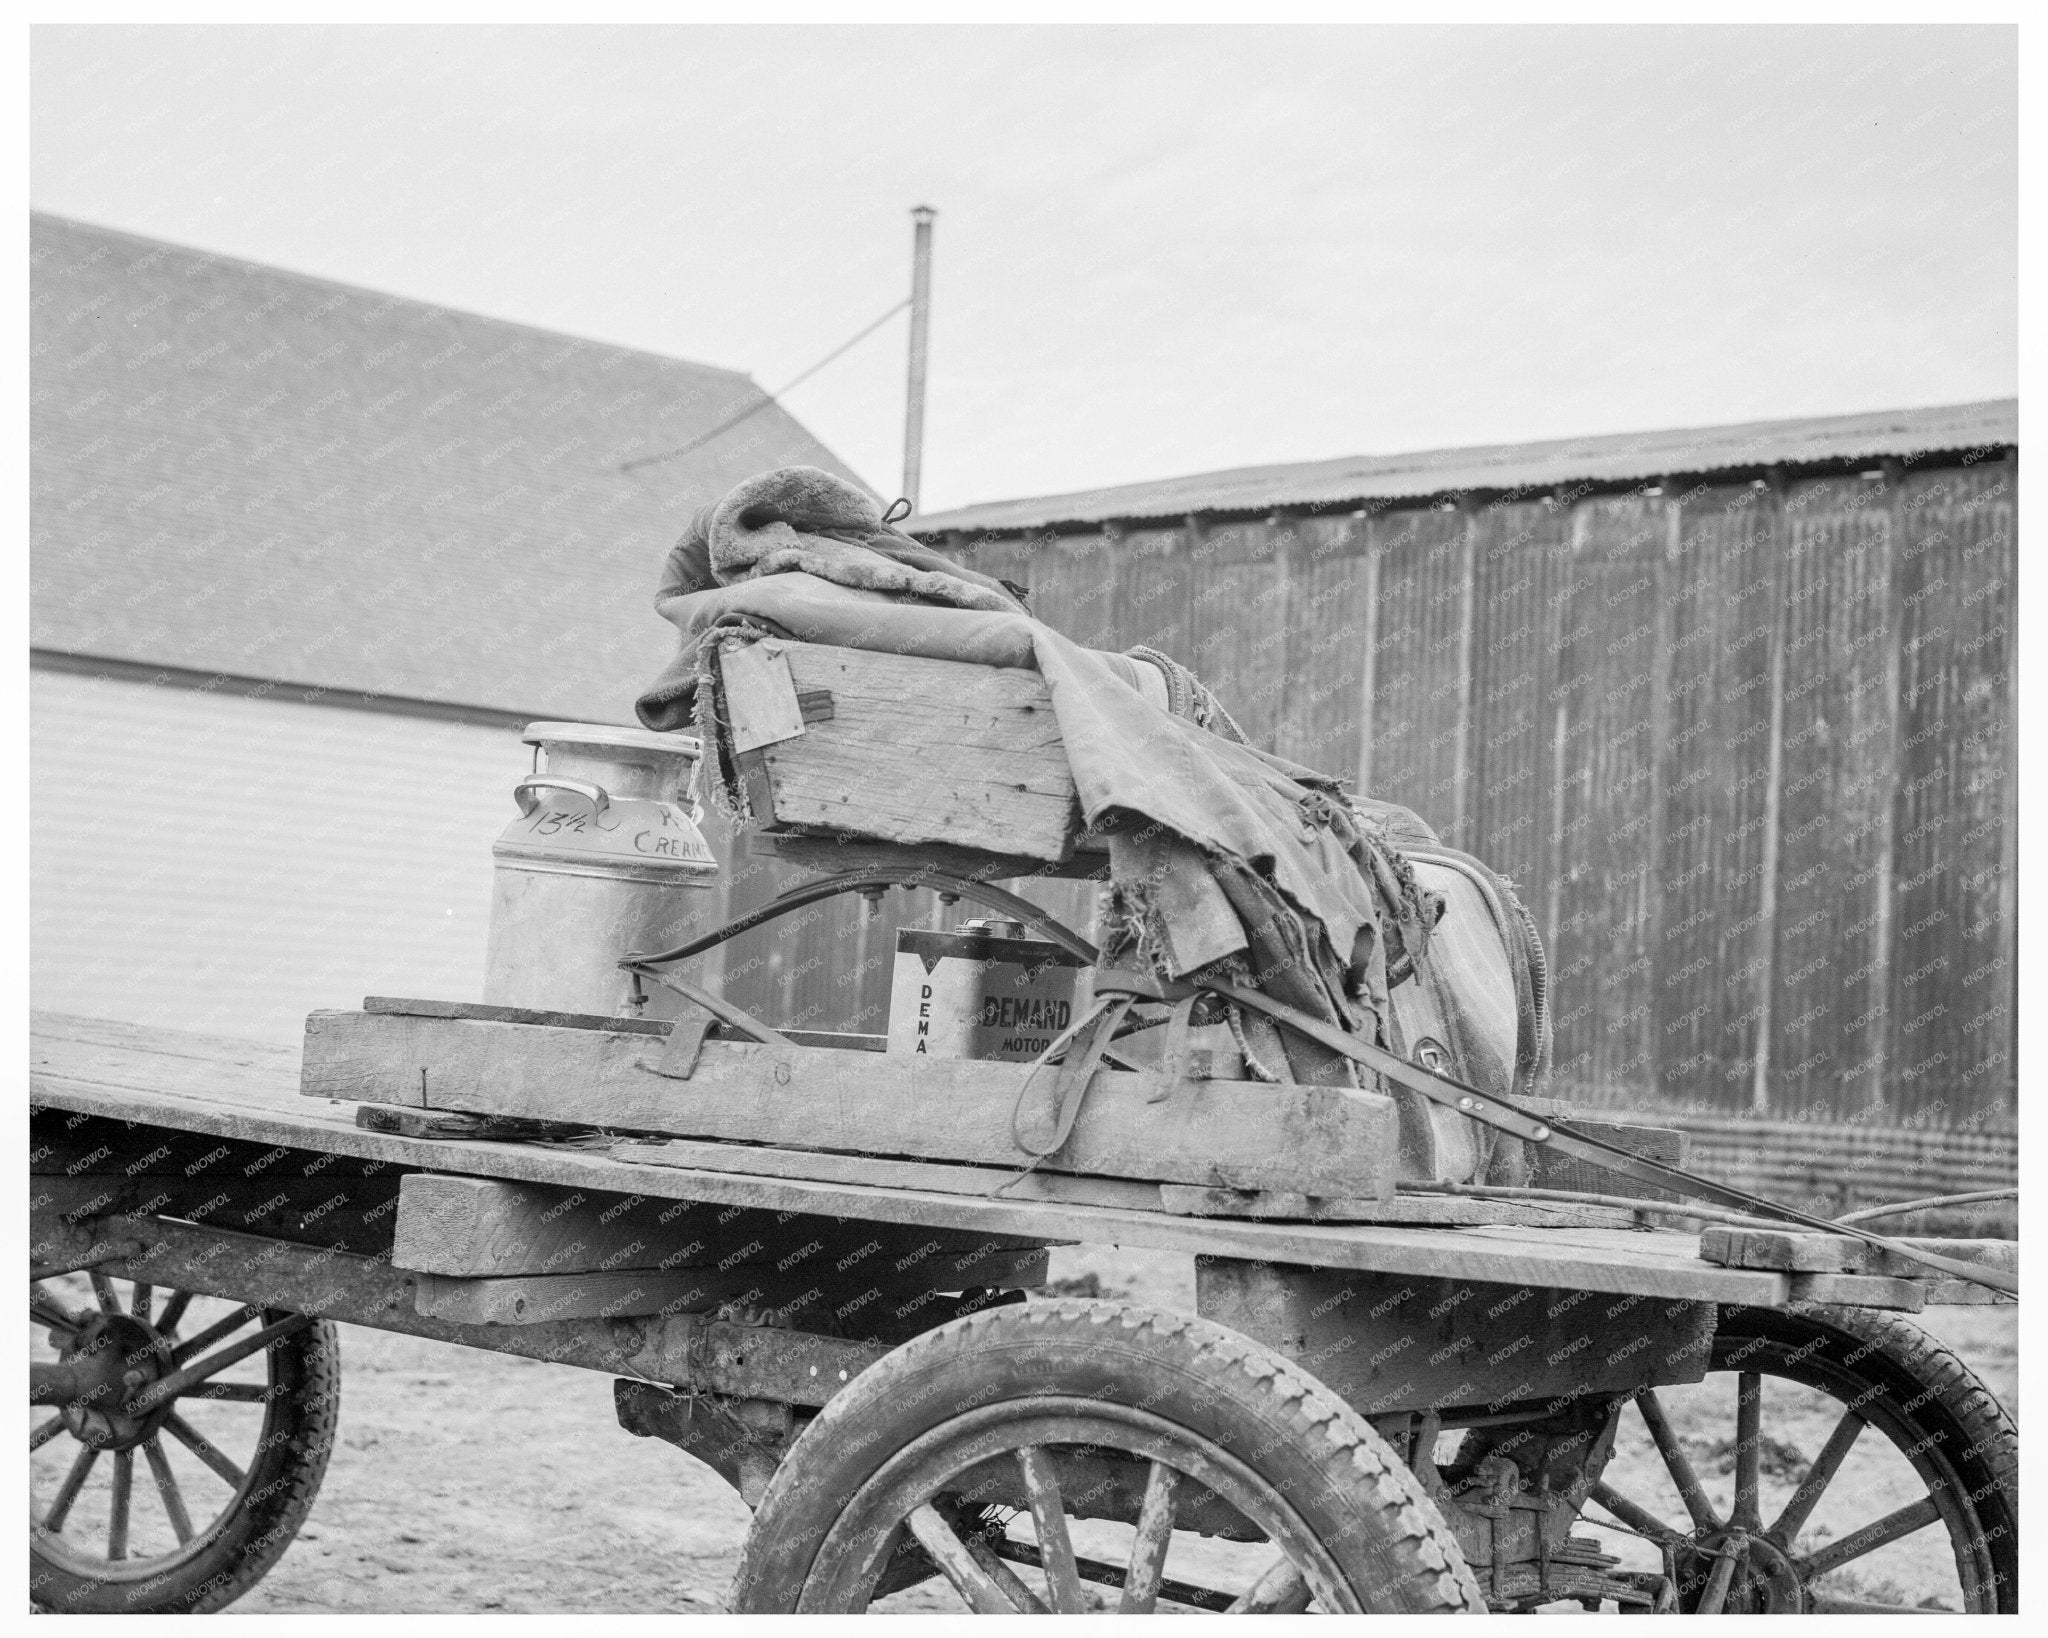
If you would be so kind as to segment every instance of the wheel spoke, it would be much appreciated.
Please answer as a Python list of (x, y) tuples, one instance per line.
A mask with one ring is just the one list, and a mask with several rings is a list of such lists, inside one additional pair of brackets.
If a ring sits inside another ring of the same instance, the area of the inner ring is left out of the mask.
[(204, 1463), (232, 1487), (239, 1488), (247, 1477), (244, 1471), (178, 1414), (174, 1412), (165, 1419), (163, 1429), (192, 1451)]
[(174, 1333), (193, 1297), (193, 1293), (181, 1290), (172, 1292), (162, 1311), (155, 1322), (155, 1328), (160, 1334), (169, 1335)]
[(1043, 1448), (1025, 1446), (1016, 1453), (1046, 1574), (1051, 1607), (1058, 1614), (1084, 1613), (1088, 1607), (1075, 1564), (1063, 1499), (1051, 1458)]
[(32, 1430), (30, 1441), (30, 1450), (34, 1451), (54, 1438), (66, 1428), (62, 1416), (54, 1416)]
[(968, 1552), (997, 1585), (1015, 1608), (1027, 1613), (1040, 1614), (1053, 1613), (1048, 1606), (996, 1553), (979, 1535), (965, 1541)]
[[(179, 1344), (174, 1351), (174, 1360), (181, 1365), (196, 1354), (257, 1318), (259, 1311), (253, 1306), (244, 1305), (186, 1341)], [(174, 1297), (172, 1307), (177, 1303)]]
[(165, 1510), (179, 1545), (183, 1545), (192, 1539), (193, 1531), (183, 1497), (160, 1439), (152, 1437), (142, 1447)]
[(1637, 1407), (1696, 1527), (1703, 1531), (1719, 1528), (1721, 1521), (1715, 1513), (1654, 1390), (1645, 1387), (1634, 1396)]
[(958, 1535), (929, 1501), (916, 1508), (905, 1522), (948, 1581), (976, 1614), (1019, 1613), (1015, 1606), (992, 1577), (978, 1564)]
[(1686, 1539), (1685, 1535), (1618, 1491), (1603, 1480), (1592, 1485), (1589, 1495), (1616, 1519), (1660, 1545), (1674, 1545)]
[(1735, 1465), (1736, 1487), (1729, 1522), (1751, 1529), (1761, 1529), (1760, 1497), (1762, 1378), (1760, 1373), (1744, 1372), (1738, 1374)]
[[(1237, 1600), (1231, 1593), (1170, 1579), (1160, 1582), (1159, 1597), (1194, 1608), (1217, 1612), (1228, 1611)], [(1125, 1568), (1077, 1554), (1074, 1562), (1082, 1580), (1118, 1589), (1125, 1585)], [(1034, 1545), (1003, 1537), (992, 1544), (1000, 1556), (1012, 1562), (1042, 1568), (1042, 1557)]]
[(134, 1318), (146, 1324), (149, 1320), (153, 1296), (153, 1286), (146, 1282), (132, 1282), (129, 1312)]
[(314, 1323), (314, 1317), (300, 1314), (287, 1316), (211, 1355), (182, 1365), (177, 1370), (142, 1389), (131, 1398), (129, 1405), (135, 1411), (144, 1411), (183, 1394), (248, 1356), (267, 1349), (287, 1337), (305, 1329)]
[(1791, 1547), (1823, 1494), (1839, 1470), (1865, 1425), (1854, 1412), (1845, 1414), (1829, 1436), (1782, 1512), (1767, 1533), (1787, 1549)]
[(72, 1311), (39, 1286), (31, 1286), (31, 1315), (36, 1322), (50, 1329), (75, 1333), (85, 1324), (85, 1317)]
[(1932, 1497), (1926, 1497), (1830, 1544), (1797, 1563), (1802, 1581), (1811, 1581), (1937, 1521), (1941, 1515)]
[(131, 1450), (117, 1450), (113, 1456), (112, 1487), (109, 1529), (107, 1541), (107, 1557), (111, 1562), (127, 1558), (133, 1470), (133, 1456)]
[(1314, 1595), (1300, 1570), (1290, 1559), (1283, 1555), (1275, 1559), (1247, 1592), (1228, 1607), (1227, 1614), (1292, 1614), (1305, 1612)]
[(1152, 1614), (1164, 1575), (1164, 1565), (1174, 1526), (1177, 1471), (1156, 1459), (1151, 1462), (1120, 1602), (1120, 1614)]
[(61, 1532), (69, 1513), (99, 1454), (99, 1448), (89, 1445), (83, 1445), (53, 1499), (43, 1521), (43, 1528), (52, 1533)]
[(88, 1271), (90, 1282), (101, 1311), (110, 1316), (119, 1316), (123, 1311), (111, 1279), (102, 1269), (95, 1267)]

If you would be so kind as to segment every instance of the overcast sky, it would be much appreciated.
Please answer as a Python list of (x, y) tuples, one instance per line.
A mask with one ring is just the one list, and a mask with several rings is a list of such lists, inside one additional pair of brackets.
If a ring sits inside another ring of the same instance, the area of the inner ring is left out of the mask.
[[(2016, 54), (2012, 29), (308, 29), (43, 27), (32, 41), (32, 203), (57, 213), (552, 329), (737, 368), (776, 388), (907, 293), (911, 205), (938, 206), (925, 509), (1256, 463), (1975, 399), (2016, 391)], [(900, 317), (789, 397), (792, 411), (881, 490), (894, 493), (900, 472), (906, 320)]]

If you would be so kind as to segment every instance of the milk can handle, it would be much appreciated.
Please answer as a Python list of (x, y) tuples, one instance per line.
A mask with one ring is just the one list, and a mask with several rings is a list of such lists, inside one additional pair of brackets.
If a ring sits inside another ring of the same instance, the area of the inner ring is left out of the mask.
[(520, 780), (515, 786), (513, 794), (523, 816), (531, 815), (539, 804), (535, 791), (550, 789), (562, 790), (583, 797), (590, 806), (593, 821), (600, 819), (609, 806), (609, 797), (604, 788), (591, 782), (555, 776), (537, 775)]

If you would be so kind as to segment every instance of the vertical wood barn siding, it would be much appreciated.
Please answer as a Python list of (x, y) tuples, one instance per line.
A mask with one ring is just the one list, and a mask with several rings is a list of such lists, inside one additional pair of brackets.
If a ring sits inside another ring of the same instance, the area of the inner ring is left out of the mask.
[[(946, 540), (979, 568), (1030, 586), (1040, 616), (1082, 642), (1118, 649), (1147, 642), (1187, 661), (1215, 688), (1255, 741), (1414, 808), (1447, 837), (1510, 875), (1540, 921), (1556, 972), (1558, 1090), (1609, 1104), (1648, 1099), (1674, 1112), (1812, 1120), (1869, 1119), (2009, 1131), (2013, 1115), (2015, 1016), (2013, 592), (2016, 544), (2016, 467), (1995, 459), (1981, 465), (1761, 484), (1702, 481), (1668, 493), (1584, 494), (1238, 522)], [(831, 960), (790, 995), (830, 1014)], [(1086, 916), (1086, 889), (1053, 889)], [(860, 984), (863, 1003), (875, 1006), (885, 984)]]

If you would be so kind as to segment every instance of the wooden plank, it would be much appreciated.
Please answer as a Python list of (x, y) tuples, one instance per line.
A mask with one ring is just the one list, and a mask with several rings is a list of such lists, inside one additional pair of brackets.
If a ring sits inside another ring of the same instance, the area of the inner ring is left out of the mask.
[(728, 640), (720, 646), (719, 658), (733, 751), (743, 754), (805, 734), (805, 720), (783, 645), (774, 641), (746, 642)]
[[(1075, 880), (1106, 880), (1109, 873), (1109, 853), (1078, 844), (1072, 855), (1055, 863), (982, 850), (929, 843), (915, 848), (916, 861), (931, 870), (978, 881), (1000, 882), (1029, 877)], [(763, 831), (750, 834), (748, 845), (751, 854), (781, 859), (824, 874), (835, 874), (879, 865), (902, 866), (908, 851), (903, 845), (850, 836), (810, 835)]]
[(1461, 589), (1457, 572), (1463, 560), (1466, 533), (1462, 517), (1432, 509), (1413, 508), (1385, 513), (1369, 521), (1371, 548), (1378, 556), (1375, 633), (1372, 643), (1372, 742), (1369, 753), (1372, 776), (1366, 795), (1411, 807), (1427, 822), (1439, 826), (1449, 818), (1455, 778), (1455, 680), (1448, 662), (1460, 640)]
[[(1776, 1272), (1722, 1268), (1698, 1261), (1696, 1236), (1665, 1232), (1627, 1234), (1624, 1243), (1562, 1244), (1567, 1231), (1460, 1229), (1192, 1219), (1156, 1211), (966, 1195), (677, 1168), (626, 1166), (603, 1153), (478, 1142), (429, 1142), (361, 1131), (332, 1105), (295, 1099), (287, 1086), (273, 1086), (266, 1106), (228, 1104), (151, 1085), (156, 1068), (176, 1057), (134, 1051), (131, 1085), (111, 1086), (58, 1071), (90, 1061), (95, 1048), (37, 1034), (32, 1045), (41, 1062), (30, 1078), (32, 1104), (136, 1123), (130, 1142), (152, 1141), (164, 1130), (221, 1136), (229, 1133), (281, 1146), (478, 1176), (770, 1211), (854, 1218), (870, 1223), (933, 1227), (1380, 1272), (1485, 1279), (1540, 1286), (1778, 1306), (1784, 1302), (1790, 1277)], [(134, 1030), (132, 1037), (188, 1044), (184, 1032)]]
[(1655, 930), (1660, 900), (1656, 734), (1652, 711), (1668, 528), (1663, 499), (1633, 493), (1586, 498), (1573, 509), (1572, 551), (1560, 600), (1556, 697), (1563, 718), (1554, 726), (1557, 784), (1573, 808), (1556, 837), (1554, 979), (1557, 1082), (1608, 1102), (1651, 1079), (1657, 1050), (1652, 965), (1662, 961)]
[(362, 1007), (365, 1013), (478, 1020), (547, 1025), (555, 1027), (607, 1030), (666, 1036), (671, 1026), (666, 1021), (538, 1010), (489, 1004), (381, 996), (365, 996)]
[(561, 1320), (704, 1312), (735, 1302), (768, 1311), (799, 1303), (805, 1313), (836, 1300), (868, 1322), (904, 1308), (911, 1294), (985, 1287), (1015, 1289), (1043, 1286), (1047, 1273), (1047, 1252), (1002, 1250), (974, 1259), (939, 1254), (906, 1268), (867, 1268), (822, 1283), (812, 1268), (765, 1269), (755, 1264), (686, 1267), (663, 1271), (641, 1268), (573, 1273), (472, 1277), (420, 1272), (415, 1304), (421, 1314), (467, 1324), (543, 1324)]
[(1487, 1405), (1701, 1380), (1708, 1369), (1715, 1318), (1714, 1306), (1704, 1302), (1659, 1303), (1548, 1292), (1533, 1287), (1443, 1279), (1397, 1279), (1206, 1258), (1197, 1264), (1198, 1311), (1304, 1364), (1363, 1415)]
[(1771, 1055), (1781, 1107), (1796, 1109), (1803, 1119), (1863, 1118), (1882, 1095), (1886, 1053), (1891, 884), (1889, 849), (1898, 778), (1898, 611), (1893, 607), (1896, 522), (1893, 493), (1881, 479), (1846, 477), (1793, 484), (1787, 493), (1784, 739), (1787, 762), (1781, 795), (1781, 840)]
[[(1713, 1225), (1701, 1231), (1701, 1258), (1725, 1266), (1777, 1269), (1786, 1272), (1836, 1272), (1930, 1279), (1933, 1271), (1907, 1257), (1847, 1236), (1793, 1230), (1779, 1231)], [(2018, 1272), (2018, 1241), (1898, 1237), (1900, 1244), (2014, 1273)]]
[(1630, 1228), (1636, 1226), (1635, 1213), (1623, 1208), (1574, 1204), (1547, 1205), (1521, 1202), (1397, 1193), (1390, 1201), (1331, 1199), (1274, 1191), (1242, 1191), (1167, 1184), (1159, 1186), (1160, 1202), (1165, 1210), (1190, 1216), (1446, 1226), (1513, 1225), (1547, 1228), (1575, 1227)]
[(1255, 746), (1275, 748), (1284, 695), (1289, 681), (1287, 657), (1291, 634), (1286, 612), (1290, 602), (1287, 554), (1280, 548), (1292, 525), (1285, 521), (1209, 519), (1205, 521), (1200, 548), (1190, 554), (1188, 589), (1189, 630), (1186, 644), (1175, 656), (1195, 669), (1226, 706)]
[(619, 1144), (610, 1151), (613, 1159), (636, 1164), (692, 1168), (754, 1176), (785, 1177), (985, 1196), (1142, 1210), (1160, 1210), (1162, 1185), (1134, 1180), (1072, 1176), (1048, 1171), (895, 1160), (709, 1141), (674, 1140), (655, 1144)]
[(416, 1309), (421, 1315), (469, 1325), (531, 1325), (565, 1320), (708, 1311), (749, 1286), (748, 1272), (690, 1268), (664, 1272), (647, 1270), (478, 1278), (419, 1273), (415, 1294)]
[(2013, 914), (2007, 815), (2019, 764), (2011, 688), (2018, 661), (2019, 610), (2014, 594), (2017, 538), (2013, 468), (2002, 462), (1986, 462), (1968, 471), (1915, 471), (1905, 478), (1899, 543), (1900, 677), (1896, 892), (1892, 929), (1888, 1103), (1893, 1118), (1946, 1123), (2014, 1112), (2016, 1105), (2018, 928)]
[[(583, 1273), (772, 1265), (782, 1274), (829, 1265), (835, 1278), (857, 1277), (901, 1259), (929, 1262), (963, 1278), (1018, 1241), (939, 1228), (915, 1232), (814, 1219), (776, 1223), (704, 1207), (681, 1206), (639, 1193), (572, 1189), (418, 1172), (407, 1177), (401, 1187), (392, 1255), (397, 1267), (465, 1277)], [(647, 1173), (624, 1170), (626, 1190)]]
[(1539, 502), (1491, 501), (1474, 519), (1480, 531), (1476, 553), (1474, 671), (1472, 690), (1470, 851), (1510, 879), (1527, 887), (1542, 883), (1548, 809), (1548, 731), (1555, 666), (1549, 643), (1554, 622), (1549, 598), (1555, 562), (1569, 549), (1563, 537), (1564, 514)]
[(1704, 1260), (1725, 1266), (1775, 1269), (1791, 1273), (1848, 1271), (1857, 1266), (1862, 1243), (1848, 1238), (1793, 1230), (1766, 1230), (1710, 1225), (1701, 1232), (1700, 1255)]
[(775, 828), (812, 826), (906, 844), (942, 843), (1051, 862), (1066, 857), (1079, 824), (1074, 787), (1046, 684), (1036, 672), (793, 642), (781, 647), (796, 688), (830, 690), (834, 717), (756, 751), (773, 810), (754, 817)]
[[(916, 1158), (1020, 1165), (1028, 1158), (1010, 1136), (1013, 1113), (1030, 1086), (1022, 1119), (1028, 1131), (1051, 1120), (1052, 1075), (1032, 1076), (1031, 1065), (782, 1048), (760, 1043), (707, 1042), (692, 1079), (678, 1082), (648, 1068), (649, 1042), (627, 1035), (489, 1022), (317, 1012), (308, 1019), (302, 1086), (307, 1095), (579, 1122), (615, 1130)], [(1167, 1081), (1153, 1073), (1098, 1070), (1066, 1143), (1043, 1166), (1070, 1173), (1252, 1188), (1277, 1187), (1344, 1197), (1391, 1195), (1396, 1157), (1394, 1104), (1383, 1095), (1349, 1089), (1236, 1082)]]
[(1958, 1279), (1938, 1279), (1924, 1284), (1926, 1306), (1990, 1305), (1994, 1304), (2017, 1305), (2018, 1298), (1975, 1283)]
[(362, 1105), (356, 1109), (356, 1124), (364, 1130), (391, 1133), (419, 1139), (462, 1139), (496, 1141), (529, 1141), (595, 1134), (594, 1128), (484, 1114), (470, 1114), (388, 1105)]
[[(1614, 1194), (1669, 1201), (1681, 1198), (1676, 1192), (1624, 1178), (1607, 1169), (1536, 1145), (1528, 1146), (1533, 1168), (1531, 1181), (1535, 1186), (1573, 1192)], [(1681, 1168), (1687, 1162), (1688, 1136), (1680, 1129), (1622, 1123), (1599, 1118), (1598, 1112), (1568, 1105), (1552, 1112), (1554, 1117), (1579, 1124), (1589, 1133), (1636, 1154)]]
[(94, 1173), (32, 1178), (32, 1199), (40, 1205), (82, 1218), (119, 1213), (167, 1214), (202, 1223), (369, 1254), (389, 1249), (401, 1179), (391, 1171), (371, 1178), (326, 1172), (310, 1177), (269, 1168), (252, 1178), (241, 1165), (221, 1176), (209, 1167), (190, 1173), (163, 1162), (161, 1171)]
[[(536, 1325), (472, 1326), (419, 1314), (415, 1296), (419, 1276), (393, 1268), (381, 1258), (296, 1246), (254, 1235), (148, 1217), (114, 1217), (92, 1225), (102, 1240), (139, 1242), (140, 1250), (105, 1267), (117, 1277), (464, 1345), (710, 1393), (780, 1399), (797, 1405), (823, 1405), (847, 1382), (889, 1351), (889, 1345), (677, 1314), (656, 1318), (568, 1320)], [(84, 1251), (95, 1242), (84, 1230), (32, 1220), (32, 1242)]]
[(1855, 1306), (1910, 1312), (1919, 1312), (1926, 1302), (1925, 1287), (1918, 1281), (1898, 1277), (1839, 1273), (1802, 1273), (1789, 1276), (1788, 1302)]

